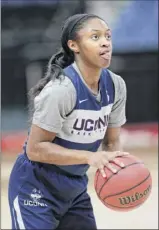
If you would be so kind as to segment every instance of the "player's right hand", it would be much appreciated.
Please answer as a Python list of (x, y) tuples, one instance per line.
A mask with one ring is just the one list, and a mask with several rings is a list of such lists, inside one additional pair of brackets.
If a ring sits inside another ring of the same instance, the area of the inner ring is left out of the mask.
[(118, 172), (117, 171), (117, 169), (110, 163), (113, 162), (117, 165), (123, 168), (125, 165), (118, 159), (116, 158), (119, 157), (124, 156), (130, 154), (126, 152), (117, 151), (111, 152), (104, 151), (100, 151), (92, 154), (91, 153), (88, 160), (88, 164), (91, 166), (95, 167), (99, 169), (103, 177), (105, 177), (107, 176), (105, 171), (104, 168), (105, 167), (106, 167), (111, 171), (114, 173)]

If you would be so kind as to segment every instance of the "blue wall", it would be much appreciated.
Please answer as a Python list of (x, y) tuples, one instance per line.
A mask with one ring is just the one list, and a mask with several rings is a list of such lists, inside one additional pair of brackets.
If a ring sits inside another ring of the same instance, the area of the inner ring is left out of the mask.
[(158, 49), (158, 1), (154, 0), (140, 1), (142, 0), (135, 0), (137, 1), (132, 1), (120, 15), (116, 23), (112, 33), (113, 37), (113, 43), (114, 51), (125, 52), (130, 52), (155, 50)]

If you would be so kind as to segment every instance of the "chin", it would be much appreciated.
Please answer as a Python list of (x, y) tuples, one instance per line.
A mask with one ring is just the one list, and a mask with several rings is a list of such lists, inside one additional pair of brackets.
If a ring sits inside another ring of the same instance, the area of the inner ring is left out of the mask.
[(108, 68), (109, 67), (111, 63), (111, 58), (110, 60), (106, 60), (101, 62), (102, 61), (98, 62), (100, 61), (94, 62), (92, 62), (92, 65), (97, 68), (99, 69), (103, 68), (101, 69), (105, 68)]
[(102, 63), (103, 64), (99, 67), (102, 68), (108, 68), (110, 66), (111, 62), (111, 60), (106, 61), (108, 62)]

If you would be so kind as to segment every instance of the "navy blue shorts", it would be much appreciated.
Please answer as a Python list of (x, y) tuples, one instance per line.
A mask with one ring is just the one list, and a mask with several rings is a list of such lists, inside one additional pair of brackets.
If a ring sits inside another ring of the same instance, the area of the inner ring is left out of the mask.
[(19, 155), (10, 175), (9, 188), (9, 202), (12, 221), (12, 229), (52, 229), (65, 230), (70, 229), (76, 230), (85, 229), (92, 230), (97, 229), (92, 207), (89, 195), (87, 193), (87, 185), (88, 181), (87, 176), (77, 176), (67, 175), (61, 170), (55, 166), (46, 167), (46, 164), (42, 164), (29, 161), (24, 155)]

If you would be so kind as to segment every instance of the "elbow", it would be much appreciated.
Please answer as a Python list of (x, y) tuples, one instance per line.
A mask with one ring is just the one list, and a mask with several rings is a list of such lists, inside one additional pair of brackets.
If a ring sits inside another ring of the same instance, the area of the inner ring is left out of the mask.
[(34, 152), (30, 151), (26, 151), (27, 156), (30, 161), (35, 161), (35, 159)]
[(103, 144), (105, 144), (105, 149), (108, 151), (122, 151), (122, 147), (119, 139), (115, 139), (117, 140), (110, 140)]
[(36, 158), (36, 154), (35, 150), (30, 148), (27, 146), (26, 151), (27, 156), (30, 161), (36, 161), (37, 159)]

